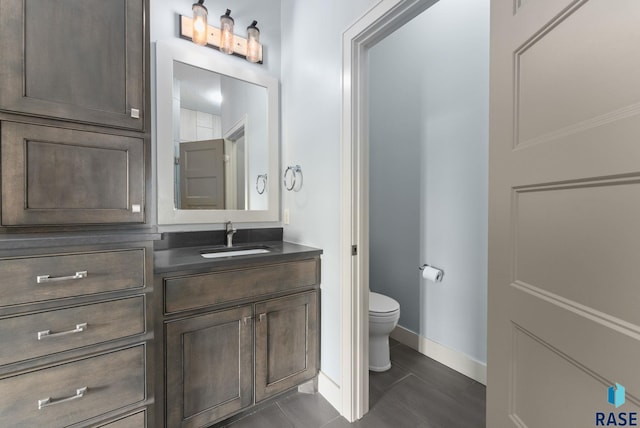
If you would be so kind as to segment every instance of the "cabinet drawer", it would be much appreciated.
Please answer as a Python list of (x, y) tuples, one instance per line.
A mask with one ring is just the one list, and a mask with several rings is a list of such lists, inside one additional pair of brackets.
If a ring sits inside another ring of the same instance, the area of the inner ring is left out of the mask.
[(139, 296), (131, 298), (20, 316), (0, 320), (0, 341), (3, 345), (0, 349), (0, 365), (7, 364), (78, 348), (145, 332), (144, 314), (144, 298)]
[[(144, 400), (145, 396), (145, 373), (144, 346), (136, 347), (101, 355), (0, 380), (0, 406), (4, 427), (65, 427)], [(86, 387), (86, 391), (83, 396), (80, 391)]]
[(165, 279), (165, 312), (170, 313), (209, 306), (225, 302), (250, 298), (267, 294), (294, 290), (298, 288), (313, 286), (319, 284), (319, 262), (317, 258), (307, 260), (218, 272), (207, 274)]
[(5, 259), (0, 260), (0, 276), (3, 284), (0, 290), (0, 301), (3, 306), (43, 301), (53, 299), (95, 294), (104, 292), (137, 288), (143, 288), (145, 284), (145, 249), (139, 249), (111, 251), (77, 254), (66, 254), (45, 256)]
[(105, 425), (100, 425), (96, 428), (146, 428), (146, 412), (143, 411), (123, 418)]
[(1, 122), (1, 132), (2, 226), (98, 224), (117, 223), (140, 223), (144, 221), (144, 193), (145, 179), (144, 142), (142, 138), (127, 137), (95, 132), (90, 132), (29, 124)]

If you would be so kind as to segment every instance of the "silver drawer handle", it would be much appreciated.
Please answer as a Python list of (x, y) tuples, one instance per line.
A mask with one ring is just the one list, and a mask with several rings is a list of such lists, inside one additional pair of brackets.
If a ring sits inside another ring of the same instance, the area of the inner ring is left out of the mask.
[(84, 397), (88, 391), (88, 387), (83, 387), (76, 390), (76, 395), (62, 399), (54, 400), (50, 397), (43, 399), (38, 400), (38, 409), (40, 410), (47, 407), (62, 403), (67, 402), (78, 399)]
[(242, 318), (243, 325), (246, 325), (250, 323), (252, 319), (252, 317), (250, 316), (246, 316)]
[(259, 314), (259, 322), (263, 322), (266, 318), (266, 313), (263, 313)]
[(50, 275), (43, 275), (37, 276), (37, 283), (39, 284), (43, 283), (60, 281), (71, 280), (82, 279), (88, 276), (88, 271), (79, 271), (74, 274), (75, 275), (60, 277), (50, 277)]
[(57, 333), (53, 333), (49, 330), (41, 331), (37, 333), (38, 340), (41, 340), (45, 338), (51, 338), (63, 336), (71, 334), (79, 333), (85, 331), (89, 325), (86, 323), (80, 323), (82, 324), (77, 324), (75, 329), (67, 331)]

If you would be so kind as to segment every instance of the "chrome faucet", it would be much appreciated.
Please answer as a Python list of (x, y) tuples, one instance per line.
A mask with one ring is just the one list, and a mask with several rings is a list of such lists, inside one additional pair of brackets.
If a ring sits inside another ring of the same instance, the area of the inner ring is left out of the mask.
[(225, 223), (226, 237), (226, 247), (232, 247), (233, 243), (232, 245), (233, 236), (237, 231), (237, 229), (233, 227), (232, 223), (233, 222), (229, 221)]

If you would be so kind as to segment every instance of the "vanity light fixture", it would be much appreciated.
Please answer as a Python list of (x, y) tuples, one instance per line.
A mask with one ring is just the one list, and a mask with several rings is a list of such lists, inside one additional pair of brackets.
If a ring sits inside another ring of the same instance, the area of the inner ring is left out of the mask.
[(180, 37), (190, 40), (197, 44), (220, 50), (222, 52), (244, 58), (251, 62), (263, 64), (263, 48), (259, 41), (260, 30), (256, 27), (257, 21), (253, 20), (252, 24), (247, 29), (247, 38), (239, 36), (233, 34), (234, 19), (230, 16), (231, 12), (228, 8), (223, 16), (221, 16), (220, 21), (221, 29), (207, 24), (207, 9), (203, 6), (204, 0), (199, 0), (192, 6), (193, 12), (193, 18), (180, 15)]
[(203, 4), (205, 0), (198, 0), (198, 2), (192, 5), (193, 15), (193, 34), (192, 38), (193, 42), (199, 45), (205, 46), (207, 43), (207, 28), (208, 26), (207, 22), (208, 12), (206, 8)]

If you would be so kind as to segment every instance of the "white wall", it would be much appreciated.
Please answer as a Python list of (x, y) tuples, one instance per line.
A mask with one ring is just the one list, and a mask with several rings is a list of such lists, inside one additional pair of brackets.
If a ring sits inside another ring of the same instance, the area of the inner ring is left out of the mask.
[(223, 97), (222, 126), (223, 135), (227, 135), (237, 123), (246, 119), (244, 144), (245, 148), (247, 172), (246, 176), (247, 182), (249, 209), (258, 210), (268, 210), (268, 193), (258, 194), (255, 185), (258, 175), (268, 173), (268, 147), (266, 143), (266, 137), (268, 133), (267, 121), (268, 117), (266, 107), (268, 102), (266, 88), (256, 85), (249, 84), (240, 80), (226, 77), (221, 79), (221, 85)]
[(284, 227), (284, 238), (289, 241), (320, 247), (325, 251), (322, 258), (321, 370), (339, 385), (340, 381), (340, 311), (341, 305), (340, 256), (341, 130), (341, 113), (342, 33), (378, 0), (282, 0), (282, 124), (282, 167), (299, 164), (304, 175), (304, 184), (299, 192), (283, 192), (283, 207), (290, 209), (291, 224)]
[[(489, 27), (489, 0), (442, 0), (370, 50), (371, 93), (371, 289), (393, 297), (401, 303), (400, 325), (420, 335), (481, 362), (486, 362), (487, 214)], [(446, 274), (442, 283), (427, 282), (419, 276), (417, 268), (424, 263), (443, 268)]]

